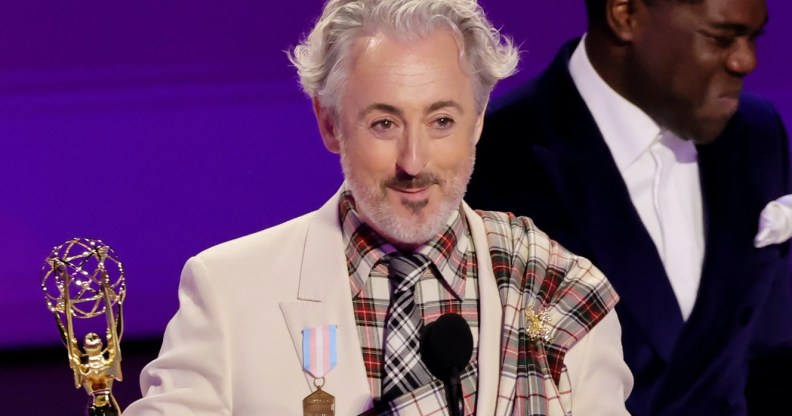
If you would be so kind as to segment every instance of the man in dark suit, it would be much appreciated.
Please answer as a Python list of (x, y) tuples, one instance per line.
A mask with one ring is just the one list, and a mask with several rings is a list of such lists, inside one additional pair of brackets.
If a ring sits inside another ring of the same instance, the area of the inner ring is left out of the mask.
[[(632, 415), (741, 415), (779, 408), (792, 389), (775, 381), (782, 365), (789, 367), (792, 338), (792, 291), (789, 244), (786, 237), (771, 241), (754, 241), (771, 230), (760, 230), (760, 215), (768, 212), (778, 198), (791, 193), (787, 135), (778, 115), (769, 102), (741, 93), (743, 78), (756, 67), (755, 42), (767, 21), (766, 0), (587, 0), (589, 19), (587, 35), (564, 46), (548, 69), (534, 80), (492, 103), (477, 150), (476, 168), (465, 198), (475, 207), (510, 211), (530, 218), (569, 249), (591, 259), (608, 276), (623, 299), (617, 308), (622, 323), (625, 358), (635, 377), (635, 386), (627, 404)], [(522, 190), (512, 183), (530, 178), (530, 185)], [(779, 375), (788, 380), (789, 370)]]

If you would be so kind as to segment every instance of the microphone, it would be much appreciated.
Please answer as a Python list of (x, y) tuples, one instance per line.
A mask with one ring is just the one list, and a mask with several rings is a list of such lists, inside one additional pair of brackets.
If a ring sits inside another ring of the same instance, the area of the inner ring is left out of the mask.
[(451, 416), (458, 416), (462, 414), (460, 410), (461, 394), (460, 371), (465, 368), (472, 355), (473, 345), (473, 339), (470, 327), (466, 321), (461, 315), (454, 313), (449, 313), (441, 316), (435, 321), (426, 325), (421, 334), (419, 350), (423, 360), (430, 372), (444, 383), (447, 401), (451, 412)]

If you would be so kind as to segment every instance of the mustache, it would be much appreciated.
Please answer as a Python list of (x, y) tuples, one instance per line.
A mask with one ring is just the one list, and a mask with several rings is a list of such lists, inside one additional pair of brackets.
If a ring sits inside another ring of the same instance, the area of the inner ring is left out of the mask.
[(441, 178), (430, 172), (423, 172), (414, 176), (403, 172), (399, 172), (394, 176), (384, 182), (385, 187), (388, 187), (400, 189), (406, 189), (423, 188), (435, 184), (441, 184)]

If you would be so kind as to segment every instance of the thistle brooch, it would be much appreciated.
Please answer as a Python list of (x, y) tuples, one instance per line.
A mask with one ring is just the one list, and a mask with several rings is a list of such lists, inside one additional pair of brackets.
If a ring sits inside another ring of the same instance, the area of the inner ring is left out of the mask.
[(542, 308), (538, 313), (532, 309), (525, 309), (524, 313), (526, 322), (526, 333), (529, 339), (533, 342), (550, 342), (550, 328), (549, 324), (550, 318), (549, 310)]

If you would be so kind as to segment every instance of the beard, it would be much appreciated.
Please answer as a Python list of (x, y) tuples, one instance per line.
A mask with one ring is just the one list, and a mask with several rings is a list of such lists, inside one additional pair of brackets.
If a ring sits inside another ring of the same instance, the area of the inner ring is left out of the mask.
[[(444, 175), (429, 171), (413, 176), (401, 172), (385, 179), (375, 178), (357, 173), (352, 169), (345, 150), (342, 144), (341, 155), (341, 164), (345, 179), (354, 199), (357, 211), (368, 219), (369, 225), (391, 242), (413, 245), (424, 244), (442, 232), (453, 211), (459, 209), (472, 173), (475, 159), (475, 151), (471, 152), (472, 157)], [(387, 192), (389, 188), (405, 189), (426, 187), (431, 185), (438, 185), (441, 200), (436, 210), (428, 211), (429, 200), (415, 202), (402, 199), (400, 203), (407, 211), (397, 209), (387, 198)]]

